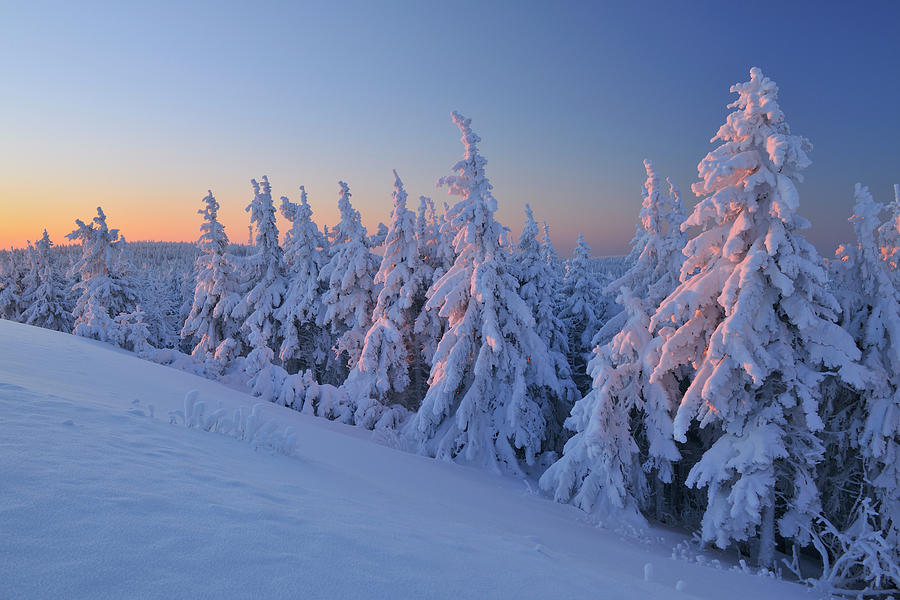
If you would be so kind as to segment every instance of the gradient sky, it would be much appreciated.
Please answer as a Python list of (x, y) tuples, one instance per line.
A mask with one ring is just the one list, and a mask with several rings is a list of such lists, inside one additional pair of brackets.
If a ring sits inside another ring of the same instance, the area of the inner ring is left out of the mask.
[(851, 234), (847, 225), (853, 184), (862, 180), (882, 202), (892, 199), (891, 183), (900, 180), (900, 2), (795, 2), (376, 2), (192, 3), (172, 2), (0, 2), (0, 246), (22, 245), (46, 227), (56, 242), (73, 229), (75, 218), (91, 219), (98, 204), (128, 239), (194, 240), (199, 232), (201, 200), (210, 187), (222, 205), (221, 216), (233, 241), (247, 241), (249, 178), (269, 174), (274, 194), (297, 198), (297, 185), (306, 184), (317, 222), (336, 223), (337, 180), (346, 179), (367, 227), (389, 219), (393, 167), (399, 170), (412, 199), (424, 194), (450, 200), (434, 183), (462, 154), (459, 135), (448, 114), (457, 109), (473, 120), (500, 206), (498, 217), (518, 235), (524, 204), (530, 201), (538, 219), (550, 221), (556, 246), (568, 254), (580, 230), (597, 255), (624, 253), (636, 223), (645, 156), (681, 186), (689, 202), (699, 160), (712, 148), (709, 141), (725, 118), (730, 84), (747, 80), (750, 66), (759, 66), (781, 87), (780, 102), (793, 131), (809, 138), (815, 147), (801, 194), (801, 212), (814, 222), (808, 236), (826, 256)]

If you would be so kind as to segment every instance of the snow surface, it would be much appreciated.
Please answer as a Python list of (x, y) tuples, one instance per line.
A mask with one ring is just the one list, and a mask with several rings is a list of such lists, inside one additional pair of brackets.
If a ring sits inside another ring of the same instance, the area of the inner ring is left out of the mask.
[(372, 433), (267, 404), (263, 416), (298, 430), (298, 445), (293, 457), (260, 450), (241, 440), (169, 423), (168, 411), (183, 409), (186, 392), (197, 389), (200, 401), (229, 410), (258, 403), (250, 396), (208, 380), (148, 362), (97, 341), (0, 320), (0, 598), (723, 598), (810, 598), (805, 587), (670, 557), (674, 546), (685, 538), (657, 529), (644, 536), (626, 536), (589, 525), (580, 511), (534, 494), (525, 482), (418, 456), (376, 443)]

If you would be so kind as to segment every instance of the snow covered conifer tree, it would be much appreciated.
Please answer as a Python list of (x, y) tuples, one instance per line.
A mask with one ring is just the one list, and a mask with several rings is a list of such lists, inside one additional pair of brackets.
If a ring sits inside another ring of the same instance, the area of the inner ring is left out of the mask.
[(685, 441), (692, 422), (715, 429), (707, 434), (713, 441), (687, 477), (688, 486), (707, 487), (708, 504), (702, 522), (702, 537), (721, 546), (760, 534), (758, 561), (766, 567), (773, 563), (776, 517), (781, 535), (804, 544), (819, 502), (813, 472), (822, 455), (822, 445), (816, 434), (822, 427), (818, 403), (822, 379), (834, 372), (853, 385), (860, 385), (859, 353), (849, 335), (834, 322), (840, 307), (826, 287), (826, 271), (814, 248), (799, 234), (809, 223), (797, 214), (799, 199), (796, 187), (808, 162), (809, 142), (792, 134), (776, 101), (778, 86), (753, 67), (750, 81), (731, 86), (740, 97), (728, 107), (735, 109), (713, 139), (722, 143), (701, 161), (694, 192), (702, 198), (683, 227), (697, 226), (703, 230), (687, 244), (680, 286), (665, 299), (651, 321), (654, 331), (671, 326), (652, 380), (659, 382), (688, 365), (696, 371), (679, 405), (674, 422), (675, 440)]
[(855, 394), (835, 394), (829, 401), (826, 422), (830, 433), (826, 436), (828, 467), (825, 472), (837, 473), (839, 478), (824, 490), (832, 501), (825, 505), (825, 514), (835, 526), (846, 529), (859, 519), (859, 498), (869, 496), (877, 510), (875, 522), (894, 549), (893, 561), (900, 566), (900, 295), (890, 276), (892, 268), (883, 255), (878, 240), (880, 214), (885, 207), (874, 200), (866, 187), (858, 183), (855, 188), (855, 207), (851, 218), (858, 243), (840, 253), (837, 268), (844, 314), (844, 328), (852, 335), (862, 352), (862, 364), (870, 371), (865, 386)]
[(373, 283), (382, 285), (372, 316), (373, 323), (366, 334), (360, 358), (351, 371), (344, 386), (352, 398), (361, 403), (356, 416), (356, 423), (371, 428), (382, 415), (385, 406), (399, 404), (407, 408), (416, 409), (420, 398), (412, 397), (410, 392), (418, 392), (422, 386), (410, 386), (413, 377), (418, 377), (423, 368), (422, 354), (417, 347), (413, 326), (417, 312), (424, 303), (425, 293), (430, 282), (425, 281), (416, 235), (416, 217), (406, 206), (407, 194), (399, 177), (394, 170), (394, 206), (385, 242), (384, 255)]
[(278, 356), (289, 373), (313, 369), (318, 379), (322, 377), (321, 369), (331, 351), (331, 336), (317, 325), (317, 319), (324, 310), (321, 297), (323, 289), (319, 279), (319, 273), (326, 259), (326, 247), (327, 241), (312, 218), (312, 210), (308, 203), (305, 187), (300, 185), (300, 204), (293, 203), (286, 197), (282, 197), (281, 213), (291, 224), (284, 241), (284, 260), (287, 278), (289, 282), (285, 299), (276, 316), (283, 326), (283, 339)]
[(248, 374), (255, 376), (274, 361), (274, 349), (280, 345), (279, 334), (280, 325), (275, 313), (282, 304), (287, 287), (283, 271), (283, 252), (280, 246), (274, 205), (272, 200), (270, 184), (267, 177), (263, 175), (261, 183), (251, 179), (255, 197), (245, 209), (251, 213), (251, 221), (256, 227), (256, 253), (248, 257), (245, 264), (251, 288), (232, 311), (232, 318), (244, 320), (241, 327), (248, 345), (252, 348), (245, 363), (245, 369)]
[(586, 367), (593, 380), (592, 390), (576, 404), (566, 425), (576, 433), (567, 443), (563, 457), (544, 474), (540, 485), (553, 491), (558, 501), (572, 501), (584, 510), (597, 513), (604, 519), (616, 517), (639, 522), (638, 510), (647, 508), (648, 491), (645, 473), (655, 473), (654, 490), (658, 519), (663, 505), (661, 483), (672, 483), (673, 465), (680, 457), (672, 435), (671, 405), (662, 386), (649, 380), (663, 339), (650, 333), (650, 314), (655, 311), (660, 301), (676, 287), (683, 257), (684, 238), (680, 230), (683, 214), (677, 190), (670, 182), (670, 199), (662, 196), (659, 180), (650, 161), (644, 160), (647, 179), (644, 183), (640, 225), (632, 243), (636, 257), (627, 272), (610, 286), (621, 291), (616, 301), (625, 309), (606, 324), (597, 337), (610, 340), (597, 349)]
[(428, 290), (428, 308), (437, 308), (449, 324), (435, 354), (427, 393), (409, 428), (421, 451), (444, 460), (463, 459), (496, 470), (520, 472), (520, 456), (529, 466), (542, 449), (547, 435), (546, 408), (540, 404), (542, 396), (534, 394), (534, 387), (555, 386), (555, 374), (544, 343), (535, 330), (534, 320), (526, 302), (518, 295), (518, 283), (512, 271), (506, 230), (495, 220), (496, 202), (484, 170), (486, 161), (477, 150), (478, 136), (471, 130), (470, 121), (454, 111), (452, 119), (462, 133), (465, 155), (452, 169), (457, 173), (438, 181), (462, 199), (447, 214), (458, 231), (455, 240), (457, 257), (452, 267)]
[[(378, 257), (371, 252), (365, 228), (362, 224), (359, 212), (354, 209), (350, 202), (351, 195), (347, 184), (341, 180), (338, 205), (341, 213), (341, 221), (332, 231), (334, 238), (330, 259), (321, 269), (319, 278), (327, 287), (323, 295), (324, 309), (318, 325), (328, 327), (337, 338), (335, 352), (339, 355), (345, 354), (340, 369), (354, 366), (359, 359), (366, 333), (371, 325), (371, 317), (376, 295), (374, 276), (379, 267)], [(337, 382), (344, 380), (345, 372), (331, 375)]]
[(22, 315), (24, 323), (58, 331), (71, 332), (73, 324), (72, 317), (66, 307), (66, 281), (58, 269), (51, 251), (52, 243), (45, 228), (42, 238), (34, 245), (33, 256), (34, 263), (31, 276), (23, 296), (23, 302), (26, 307)]
[(585, 241), (583, 234), (579, 234), (573, 256), (566, 264), (566, 271), (562, 295), (566, 301), (561, 312), (569, 333), (569, 358), (573, 379), (581, 392), (586, 392), (590, 387), (590, 380), (586, 372), (586, 366), (594, 346), (591, 341), (601, 325), (600, 320), (605, 308), (604, 291), (601, 286), (599, 278), (593, 273), (590, 266), (591, 250)]
[(29, 262), (26, 251), (19, 249), (11, 249), (2, 253), (5, 259), (1, 265), (2, 269), (0, 273), (0, 318), (18, 322), (25, 308), (23, 298), (25, 291), (27, 274), (29, 270), (27, 264)]
[[(682, 251), (687, 241), (681, 227), (685, 217), (679, 189), (669, 179), (669, 197), (662, 196), (661, 184), (651, 161), (644, 159), (644, 165), (647, 177), (642, 189), (642, 204), (636, 233), (632, 241), (630, 266), (623, 275), (609, 284), (609, 290), (621, 290), (624, 286), (633, 295), (642, 300), (645, 311), (652, 315), (662, 300), (677, 287), (684, 256)], [(605, 344), (621, 331), (629, 317), (624, 310), (608, 320), (593, 339), (595, 344)]]
[(632, 249), (637, 255), (635, 262), (622, 277), (610, 284), (613, 289), (628, 288), (637, 297), (645, 301), (649, 310), (654, 311), (659, 304), (678, 284), (678, 279), (684, 258), (682, 252), (687, 240), (680, 227), (685, 218), (678, 188), (669, 181), (669, 198), (662, 195), (661, 184), (650, 160), (643, 160), (647, 178), (644, 184), (639, 228), (632, 243)]
[(204, 207), (198, 211), (204, 218), (198, 244), (203, 253), (195, 260), (196, 278), (191, 307), (180, 333), (182, 338), (196, 340), (191, 355), (201, 361), (216, 360), (217, 368), (221, 368), (235, 352), (237, 343), (235, 337), (241, 323), (232, 318), (231, 314), (240, 301), (240, 283), (234, 265), (226, 252), (229, 242), (224, 226), (217, 219), (219, 204), (210, 190), (204, 200)]
[(543, 224), (542, 255), (546, 261), (557, 274), (557, 279), (559, 282), (558, 288), (561, 289), (563, 283), (565, 266), (562, 262), (552, 242), (550, 234), (550, 226), (545, 220)]
[(900, 184), (893, 184), (894, 200), (889, 204), (890, 212), (890, 217), (879, 227), (876, 238), (880, 247), (883, 259), (888, 262), (891, 269), (892, 280), (900, 285)]
[(80, 274), (81, 280), (73, 287), (81, 293), (73, 311), (74, 323), (73, 334), (113, 343), (119, 339), (118, 327), (114, 317), (132, 310), (138, 298), (127, 275), (127, 262), (124, 257), (125, 239), (120, 237), (117, 229), (109, 229), (102, 208), (98, 207), (96, 216), (90, 225), (76, 219), (77, 228), (65, 237), (82, 243), (82, 256), (73, 267), (73, 272)]
[[(448, 231), (445, 222), (446, 213), (440, 216), (436, 214), (433, 201), (429, 197), (421, 196), (416, 228), (416, 232), (424, 280), (430, 285), (437, 281), (452, 265), (455, 258), (451, 238), (447, 235)], [(445, 329), (445, 323), (436, 310), (428, 310), (424, 305), (420, 308), (414, 327), (425, 363), (430, 370), (432, 358)]]
[[(640, 299), (633, 296), (627, 288), (622, 288), (618, 301), (624, 308), (627, 319), (623, 329), (607, 344), (597, 349), (588, 366), (593, 382), (592, 390), (576, 403), (566, 424), (575, 434), (566, 444), (563, 456), (544, 473), (540, 481), (541, 487), (554, 492), (557, 501), (569, 501), (608, 522), (612, 520), (643, 524), (640, 512), (648, 499), (646, 473), (654, 471), (662, 482), (672, 481), (672, 465), (680, 457), (673, 438), (667, 398), (662, 388), (650, 380), (659, 346), (652, 338), (649, 329), (650, 320)], [(638, 447), (638, 433), (647, 441), (647, 448)]]
[(559, 302), (558, 294), (561, 279), (547, 258), (544, 247), (538, 241), (539, 230), (530, 206), (525, 204), (526, 220), (516, 249), (515, 260), (519, 285), (519, 294), (529, 307), (535, 320), (535, 330), (547, 347), (552, 368), (555, 372), (559, 394), (547, 388), (535, 390), (546, 394), (541, 403), (548, 411), (545, 417), (548, 427), (548, 448), (562, 450), (563, 423), (579, 396), (568, 362), (568, 333), (564, 321), (558, 316)]

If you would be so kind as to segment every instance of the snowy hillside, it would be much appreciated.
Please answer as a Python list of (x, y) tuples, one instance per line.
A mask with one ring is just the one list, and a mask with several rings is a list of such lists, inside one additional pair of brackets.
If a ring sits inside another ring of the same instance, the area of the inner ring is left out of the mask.
[(186, 392), (198, 389), (198, 400), (231, 410), (256, 403), (251, 397), (207, 380), (144, 361), (102, 343), (7, 321), (0, 323), (0, 598), (730, 598), (810, 598), (804, 587), (741, 573), (730, 565), (704, 566), (691, 549), (680, 552), (691, 560), (670, 558), (681, 537), (660, 530), (637, 538), (590, 526), (578, 510), (535, 494), (521, 481), (410, 454), (376, 443), (371, 433), (266, 403), (263, 416), (298, 433), (292, 457), (253, 447), (245, 441), (169, 422), (169, 411), (182, 409)]

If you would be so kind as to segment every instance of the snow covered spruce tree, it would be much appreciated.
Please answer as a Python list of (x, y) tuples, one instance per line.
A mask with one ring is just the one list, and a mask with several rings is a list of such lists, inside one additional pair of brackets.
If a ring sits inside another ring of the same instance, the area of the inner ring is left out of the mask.
[(263, 176), (261, 182), (251, 180), (255, 196), (245, 210), (251, 214), (251, 221), (256, 227), (256, 253), (247, 257), (244, 265), (246, 278), (249, 290), (232, 311), (232, 317), (242, 321), (241, 330), (243, 338), (251, 349), (246, 358), (244, 369), (253, 378), (273, 362), (275, 356), (274, 349), (280, 346), (279, 332), (280, 326), (275, 313), (282, 304), (287, 288), (287, 283), (283, 271), (283, 252), (279, 244), (279, 235), (276, 223), (276, 214), (271, 194), (271, 187), (267, 177)]
[(893, 201), (889, 204), (890, 216), (879, 228), (876, 235), (876, 239), (883, 257), (890, 267), (890, 272), (895, 285), (900, 284), (900, 184), (894, 184), (893, 189), (894, 194)]
[(544, 248), (538, 239), (539, 231), (530, 206), (526, 205), (526, 220), (515, 251), (514, 260), (519, 286), (519, 294), (528, 306), (535, 320), (535, 330), (546, 346), (551, 363), (550, 368), (554, 369), (559, 386), (557, 390), (546, 388), (536, 388), (534, 393), (541, 393), (546, 396), (538, 402), (549, 411), (544, 417), (549, 426), (548, 433), (553, 435), (552, 439), (548, 437), (546, 447), (561, 452), (564, 441), (561, 436), (564, 430), (563, 424), (579, 394), (572, 377), (571, 369), (568, 363), (568, 333), (565, 323), (559, 316), (559, 292), (562, 282), (560, 275), (547, 260)]
[[(843, 313), (842, 325), (852, 335), (862, 352), (862, 363), (870, 372), (865, 385), (860, 391), (833, 385), (824, 405), (826, 458), (820, 472), (824, 514), (827, 521), (824, 547), (829, 552), (827, 563), (852, 562), (856, 566), (845, 571), (827, 574), (835, 578), (829, 583), (843, 587), (900, 586), (900, 294), (891, 280), (890, 256), (883, 254), (878, 238), (880, 215), (885, 207), (874, 200), (866, 187), (856, 184), (852, 221), (857, 240), (856, 246), (839, 249), (835, 270)], [(841, 556), (853, 545), (863, 551), (851, 557)], [(877, 533), (882, 544), (868, 538)], [(893, 564), (895, 569), (884, 568), (886, 564)]]
[(371, 317), (376, 295), (374, 278), (379, 266), (378, 257), (371, 252), (366, 230), (362, 224), (359, 212), (353, 208), (350, 202), (351, 195), (347, 183), (340, 181), (338, 205), (342, 220), (331, 230), (334, 237), (330, 259), (320, 270), (319, 279), (326, 287), (323, 297), (324, 309), (318, 320), (319, 326), (328, 327), (337, 340), (334, 351), (341, 359), (337, 365), (337, 372), (327, 374), (329, 382), (338, 384), (343, 382), (348, 371), (359, 360), (366, 333), (371, 325)]
[[(585, 511), (594, 513), (604, 521), (623, 519), (632, 523), (643, 523), (638, 511), (650, 509), (649, 501), (653, 496), (656, 519), (663, 518), (663, 485), (673, 481), (673, 465), (680, 457), (672, 435), (671, 406), (663, 388), (650, 380), (663, 339), (650, 333), (650, 317), (662, 299), (676, 287), (683, 257), (681, 252), (684, 240), (680, 227), (684, 214), (676, 188), (670, 182), (670, 198), (662, 196), (659, 180), (650, 161), (644, 160), (647, 178), (643, 187), (640, 223), (632, 243), (636, 260), (625, 274), (610, 285), (620, 291), (616, 301), (625, 309), (609, 322), (617, 328), (612, 339), (596, 350), (587, 368), (593, 382), (591, 391), (576, 403), (566, 426), (576, 433), (566, 444), (563, 457), (543, 475), (540, 483), (545, 489), (552, 490), (559, 501), (572, 501)], [(647, 473), (655, 474), (652, 495), (648, 488)]]
[[(645, 311), (652, 315), (663, 299), (677, 287), (684, 258), (682, 251), (687, 238), (680, 228), (686, 218), (679, 188), (667, 179), (669, 190), (668, 196), (663, 195), (661, 183), (651, 161), (645, 159), (643, 163), (647, 177), (642, 187), (642, 203), (635, 235), (631, 242), (630, 266), (623, 275), (609, 284), (609, 290), (618, 294), (623, 287), (628, 289), (630, 294), (641, 300)], [(607, 321), (594, 338), (594, 343), (600, 345), (607, 343), (622, 330), (629, 317), (626, 311), (621, 311)]]
[(605, 301), (604, 292), (599, 279), (591, 269), (591, 250), (585, 241), (583, 234), (579, 234), (572, 258), (566, 262), (566, 272), (562, 293), (565, 303), (562, 308), (562, 316), (569, 332), (569, 361), (574, 380), (581, 394), (585, 394), (590, 388), (590, 380), (586, 371), (586, 366), (594, 346), (593, 339), (601, 325), (601, 319), (605, 309)]
[(300, 186), (300, 204), (293, 203), (286, 197), (282, 197), (281, 213), (291, 223), (291, 227), (286, 233), (284, 243), (284, 260), (286, 276), (289, 282), (284, 302), (275, 315), (282, 324), (283, 340), (278, 354), (286, 370), (290, 373), (312, 370), (316, 379), (322, 378), (322, 369), (331, 350), (331, 336), (316, 323), (323, 311), (322, 296), (323, 287), (319, 280), (319, 273), (326, 259), (326, 240), (316, 224), (312, 219), (312, 211), (307, 199), (307, 193), (304, 186)]
[(19, 321), (24, 308), (23, 303), (23, 296), (25, 285), (25, 279), (28, 272), (26, 252), (20, 249), (11, 249), (8, 251), (4, 251), (2, 255), (4, 259), (0, 265), (0, 308), (0, 318), (13, 321)]
[(554, 411), (540, 404), (547, 397), (535, 390), (545, 386), (558, 392), (559, 384), (545, 345), (535, 330), (534, 320), (526, 302), (520, 297), (509, 254), (508, 232), (495, 220), (496, 202), (484, 170), (486, 161), (477, 150), (478, 136), (471, 130), (470, 121), (454, 111), (452, 119), (462, 133), (465, 155), (452, 169), (457, 173), (438, 181), (461, 199), (447, 214), (458, 230), (455, 240), (457, 257), (452, 267), (429, 289), (427, 305), (438, 309), (449, 325), (435, 352), (427, 394), (408, 428), (422, 452), (446, 460), (459, 459), (479, 464), (495, 471), (521, 472), (521, 462), (532, 465), (549, 435), (545, 415)]
[[(352, 369), (343, 387), (358, 404), (355, 417), (356, 424), (371, 428), (386, 414), (386, 407), (397, 405), (414, 410), (421, 399), (423, 360), (414, 331), (414, 321), (425, 300), (425, 293), (430, 283), (426, 281), (416, 236), (416, 216), (406, 206), (407, 194), (399, 177), (394, 170), (394, 204), (380, 267), (373, 282), (381, 287), (372, 316), (372, 325), (366, 334), (360, 358)], [(405, 411), (390, 411), (384, 425), (395, 426)]]
[(131, 311), (139, 299), (128, 276), (128, 265), (125, 256), (125, 239), (120, 237), (118, 229), (109, 229), (102, 208), (98, 206), (96, 215), (90, 225), (76, 219), (77, 228), (66, 236), (69, 240), (78, 241), (82, 244), (82, 255), (72, 268), (73, 272), (80, 275), (80, 281), (74, 285), (74, 289), (81, 292), (73, 312), (74, 321), (73, 334), (116, 344), (120, 337), (114, 317)]
[(647, 178), (644, 184), (638, 230), (632, 242), (632, 250), (636, 255), (636, 260), (623, 276), (610, 284), (615, 291), (625, 286), (637, 297), (645, 301), (651, 312), (679, 284), (679, 276), (684, 259), (682, 252), (687, 240), (681, 228), (685, 215), (679, 189), (667, 179), (669, 190), (668, 198), (663, 195), (660, 181), (651, 161), (643, 160)]
[(32, 255), (33, 264), (31, 272), (27, 280), (23, 300), (25, 307), (21, 317), (24, 323), (58, 331), (71, 332), (73, 324), (73, 319), (67, 308), (66, 288), (68, 284), (57, 266), (57, 262), (51, 250), (53, 244), (45, 229), (41, 238), (34, 244)]
[[(588, 366), (593, 382), (592, 390), (575, 404), (566, 426), (577, 433), (567, 441), (562, 457), (542, 475), (540, 487), (553, 492), (558, 501), (573, 503), (607, 523), (625, 522), (634, 525), (643, 525), (640, 513), (649, 499), (645, 472), (655, 472), (662, 482), (672, 481), (672, 463), (680, 458), (671, 433), (668, 401), (662, 388), (650, 381), (654, 358), (659, 354), (649, 330), (650, 319), (640, 299), (632, 296), (627, 288), (622, 288), (618, 301), (624, 308), (627, 318), (624, 328), (607, 344), (598, 348)], [(646, 440), (646, 449), (639, 446), (638, 439)]]
[[(777, 523), (780, 535), (806, 545), (819, 500), (814, 471), (823, 454), (818, 432), (822, 427), (818, 403), (822, 379), (834, 373), (854, 385), (860, 384), (859, 353), (849, 335), (834, 322), (840, 307), (826, 287), (826, 270), (814, 248), (799, 234), (809, 223), (797, 214), (799, 200), (796, 185), (808, 163), (809, 142), (791, 132), (776, 101), (778, 86), (753, 67), (750, 81), (731, 86), (740, 97), (728, 107), (735, 109), (713, 139), (722, 143), (699, 163), (700, 180), (693, 191), (702, 198), (684, 225), (703, 229), (686, 247), (681, 284), (661, 305), (651, 322), (655, 332), (671, 326), (651, 381), (661, 382), (687, 365), (696, 371), (680, 403), (674, 421), (674, 437), (684, 443), (695, 420), (712, 442), (687, 476), (687, 486), (707, 487), (707, 505), (702, 521), (702, 538), (722, 546), (759, 535), (757, 559), (764, 566), (772, 565)], [(678, 391), (668, 388), (669, 397), (676, 398)]]
[(241, 324), (230, 316), (241, 299), (239, 276), (227, 252), (229, 241), (224, 227), (217, 219), (219, 204), (210, 190), (203, 200), (205, 206), (197, 212), (204, 217), (198, 244), (203, 253), (195, 261), (196, 279), (191, 307), (180, 333), (181, 338), (195, 340), (191, 355), (196, 359), (205, 362), (215, 371), (220, 371), (239, 351), (236, 335)]
[[(455, 257), (452, 238), (448, 235), (449, 229), (446, 225), (446, 211), (440, 216), (436, 214), (433, 201), (429, 197), (421, 196), (416, 225), (416, 235), (423, 274), (423, 279), (429, 286), (438, 280), (453, 264)], [(414, 328), (417, 335), (427, 373), (431, 366), (434, 353), (445, 330), (446, 322), (440, 316), (437, 310), (429, 310), (422, 306), (416, 318)]]

